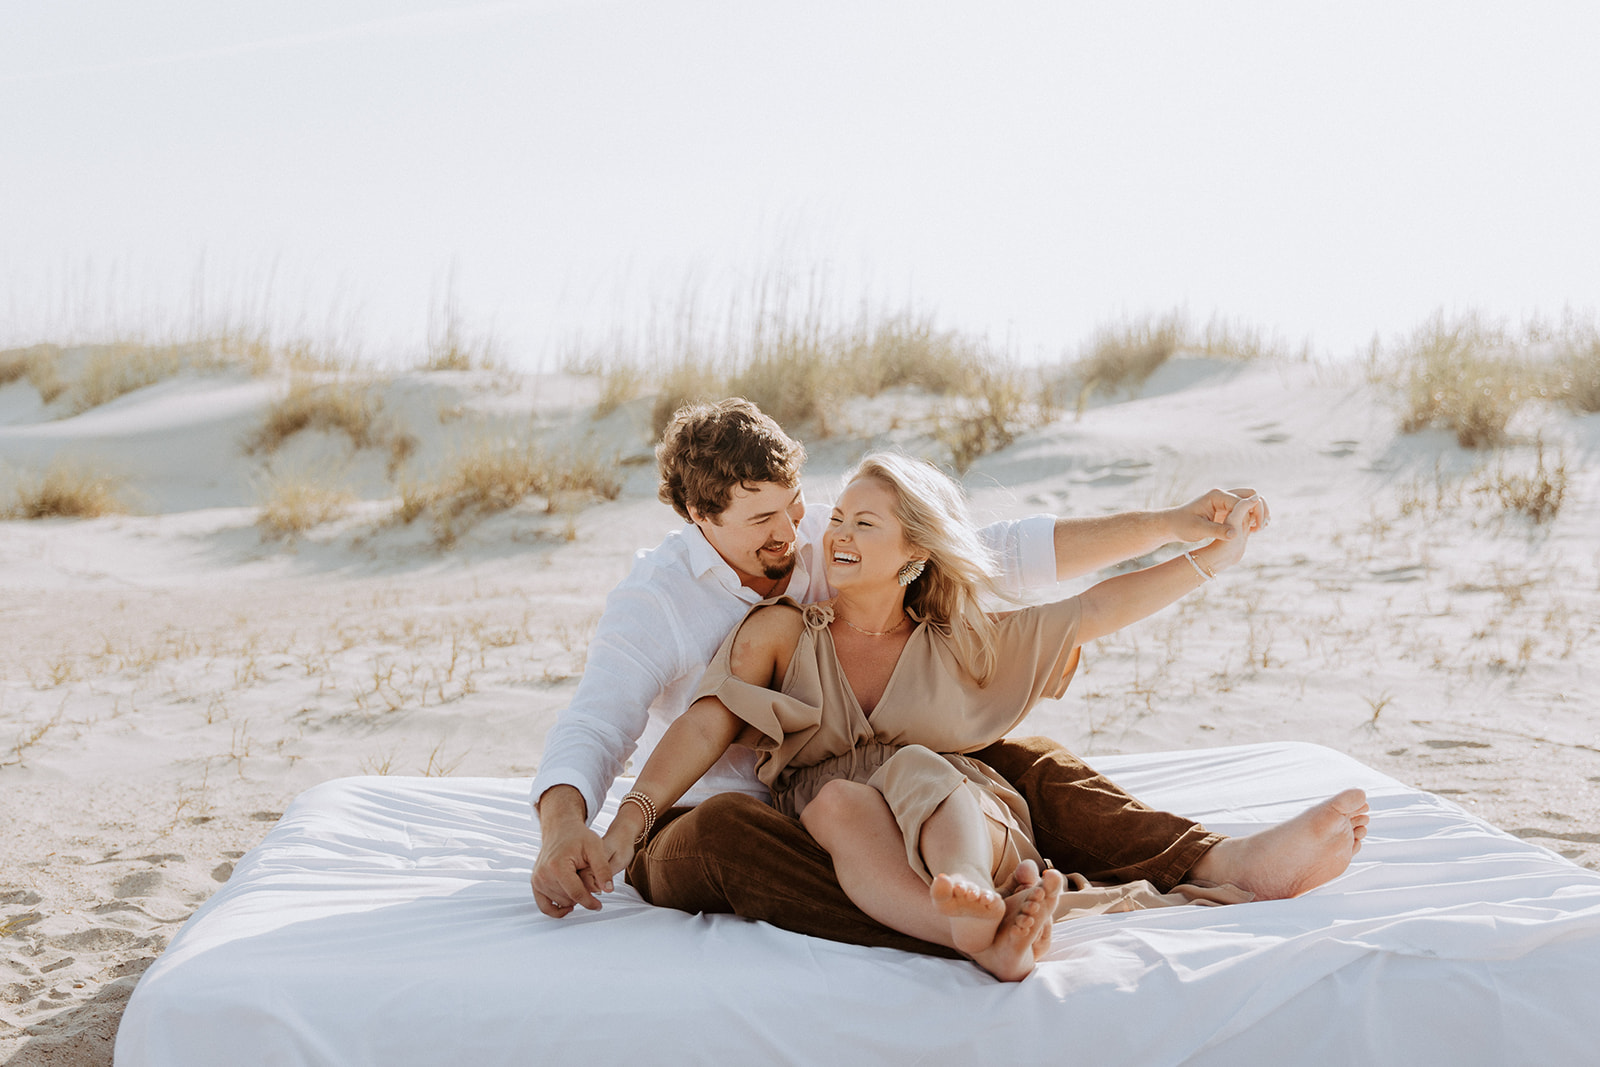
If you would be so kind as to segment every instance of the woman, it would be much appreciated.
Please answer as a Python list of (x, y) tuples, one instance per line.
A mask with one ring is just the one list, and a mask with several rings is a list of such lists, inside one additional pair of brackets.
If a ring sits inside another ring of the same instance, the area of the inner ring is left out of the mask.
[[(862, 460), (833, 511), (823, 547), (835, 599), (803, 609), (784, 596), (758, 604), (718, 651), (689, 709), (669, 728), (604, 836), (613, 871), (623, 869), (650, 824), (735, 742), (762, 751), (758, 772), (779, 808), (797, 817), (833, 858), (841, 885), (863, 911), (897, 930), (955, 948), (1004, 981), (1024, 978), (1045, 945), (1064, 882), (1056, 871), (1039, 872), (1025, 803), (1002, 777), (960, 752), (977, 750), (1006, 734), (1041, 698), (1061, 695), (1077, 664), (1079, 646), (1157, 611), (1237, 561), (1265, 513), (1259, 497), (1241, 502), (1227, 520), (1235, 535), (1152, 568), (1110, 579), (1069, 600), (992, 616), (980, 610), (979, 596), (992, 590), (993, 567), (977, 539), (960, 488), (929, 464), (882, 452)], [(1249, 895), (1222, 891), (1213, 899), (1233, 902)]]

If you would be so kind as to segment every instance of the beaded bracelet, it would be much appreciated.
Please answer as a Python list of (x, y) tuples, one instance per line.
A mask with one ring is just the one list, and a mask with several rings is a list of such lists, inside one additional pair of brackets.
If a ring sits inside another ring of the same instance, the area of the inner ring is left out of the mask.
[(624, 796), (619, 803), (619, 813), (621, 806), (631, 802), (638, 806), (643, 814), (645, 819), (644, 827), (636, 837), (634, 841), (635, 845), (643, 843), (657, 818), (657, 810), (655, 804), (646, 794), (636, 791), (631, 791)]

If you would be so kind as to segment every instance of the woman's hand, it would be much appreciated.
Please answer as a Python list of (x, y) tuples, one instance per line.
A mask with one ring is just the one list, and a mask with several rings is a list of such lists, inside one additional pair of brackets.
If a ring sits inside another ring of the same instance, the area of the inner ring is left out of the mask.
[(626, 804), (621, 807), (600, 841), (609, 875), (613, 877), (624, 870), (631, 861), (636, 851), (635, 843), (643, 827), (643, 816), (636, 804)]
[(606, 833), (602, 839), (602, 845), (605, 850), (607, 866), (612, 877), (622, 872), (632, 860), (636, 850), (634, 839), (637, 833), (620, 832), (615, 827)]
[(1195, 551), (1193, 555), (1201, 559), (1215, 572), (1220, 572), (1238, 562), (1244, 554), (1250, 535), (1264, 527), (1267, 517), (1267, 507), (1265, 501), (1258, 495), (1241, 499), (1234, 504), (1223, 523), (1231, 532), (1232, 536), (1227, 539), (1218, 538), (1203, 548)]

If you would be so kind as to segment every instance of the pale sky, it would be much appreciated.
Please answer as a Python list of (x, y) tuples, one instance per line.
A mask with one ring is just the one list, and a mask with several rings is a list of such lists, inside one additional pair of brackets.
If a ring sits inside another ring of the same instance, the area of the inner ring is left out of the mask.
[(1008, 339), (1023, 356), (1053, 358), (1109, 319), (1185, 306), (1198, 321), (1218, 312), (1338, 355), (1409, 329), (1438, 308), (1510, 318), (1596, 308), (1600, 278), (1600, 4), (1240, 3), (642, 2), (146, 2), (0, 0), (0, 344), (93, 329), (99, 317), (159, 326), (188, 315), (199, 278), (209, 314), (226, 303), (319, 322), (335, 308), (376, 348), (421, 344), (429, 303), (453, 273), (463, 316), (495, 334), (509, 357), (530, 364), (580, 330), (597, 337), (692, 290), (709, 303), (764, 274), (820, 274), (839, 303), (916, 304), (947, 325)]

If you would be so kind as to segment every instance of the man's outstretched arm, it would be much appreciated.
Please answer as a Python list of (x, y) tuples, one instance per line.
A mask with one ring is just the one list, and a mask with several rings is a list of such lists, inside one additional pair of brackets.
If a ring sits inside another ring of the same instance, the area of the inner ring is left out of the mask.
[(1241, 488), (1226, 491), (1214, 489), (1181, 506), (1159, 510), (1125, 512), (1090, 518), (1060, 518), (1055, 521), (1054, 536), (1057, 581), (1063, 581), (1091, 573), (1146, 554), (1173, 542), (1187, 543), (1232, 538), (1232, 532), (1224, 523), (1235, 503), (1256, 495), (1253, 489)]

